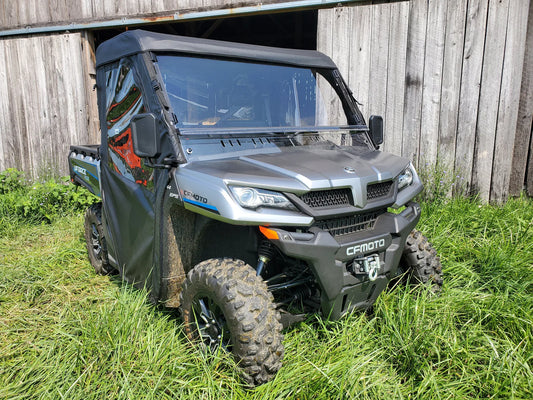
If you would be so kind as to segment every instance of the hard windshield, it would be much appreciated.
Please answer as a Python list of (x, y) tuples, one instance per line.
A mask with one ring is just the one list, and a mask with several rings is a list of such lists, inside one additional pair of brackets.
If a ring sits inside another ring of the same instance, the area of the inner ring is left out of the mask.
[(182, 129), (207, 128), (269, 128), (276, 127), (285, 128), (348, 126), (349, 122), (344, 111), (341, 99), (325, 77), (333, 71), (318, 71), (314, 69), (237, 61), (170, 55), (159, 55), (157, 59), (172, 109), (178, 120), (177, 127)]

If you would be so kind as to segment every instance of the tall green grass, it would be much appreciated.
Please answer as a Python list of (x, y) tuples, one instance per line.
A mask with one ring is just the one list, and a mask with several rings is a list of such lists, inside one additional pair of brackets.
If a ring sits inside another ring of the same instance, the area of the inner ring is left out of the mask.
[[(459, 198), (445, 201), (423, 203), (423, 218), (419, 227), (431, 240), (440, 254), (444, 271), (444, 291), (437, 297), (424, 289), (399, 286), (385, 292), (379, 297), (372, 314), (355, 313), (333, 323), (314, 316), (285, 333), (286, 352), (283, 367), (273, 381), (249, 391), (240, 381), (234, 362), (225, 354), (207, 355), (189, 345), (182, 331), (180, 319), (169, 311), (150, 305), (144, 292), (133, 289), (116, 278), (95, 276), (87, 259), (83, 236), (83, 218), (80, 212), (63, 213), (44, 224), (14, 218), (10, 229), (0, 234), (0, 398), (11, 399), (221, 399), (386, 399), (533, 398), (533, 225), (533, 200), (524, 198), (514, 199), (502, 206), (484, 205), (475, 200)], [(1, 224), (10, 217), (0, 211)]]

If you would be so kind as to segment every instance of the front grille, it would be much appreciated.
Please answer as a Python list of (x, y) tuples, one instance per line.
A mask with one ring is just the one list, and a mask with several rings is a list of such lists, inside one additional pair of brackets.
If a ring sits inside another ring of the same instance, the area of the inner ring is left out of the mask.
[(380, 210), (343, 217), (316, 221), (314, 226), (328, 232), (335, 237), (350, 234), (361, 231), (373, 229), (378, 216), (385, 212), (385, 210)]
[(342, 189), (338, 189), (314, 191), (306, 193), (300, 196), (300, 199), (311, 208), (341, 207), (349, 206), (353, 204), (351, 189), (347, 188)]
[(371, 201), (372, 200), (378, 199), (382, 197), (385, 197), (389, 195), (392, 189), (393, 181), (386, 181), (388, 182), (383, 182), (372, 184), (367, 186), (367, 200)]

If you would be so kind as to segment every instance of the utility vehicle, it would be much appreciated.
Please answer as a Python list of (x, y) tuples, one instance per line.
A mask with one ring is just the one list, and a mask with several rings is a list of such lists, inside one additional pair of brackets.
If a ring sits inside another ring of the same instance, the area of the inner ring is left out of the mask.
[(101, 145), (72, 146), (69, 157), (71, 179), (102, 198), (86, 212), (85, 233), (89, 258), (97, 273), (119, 273), (126, 282), (148, 290), (151, 301), (181, 310), (186, 334), (193, 341), (232, 352), (251, 386), (270, 380), (280, 367), (283, 354), (282, 329), (312, 312), (334, 320), (353, 310), (367, 310), (392, 279), (403, 273), (437, 288), (442, 283), (440, 261), (426, 238), (414, 229), (420, 217), (420, 206), (411, 200), (422, 190), (422, 184), (410, 160), (377, 150), (383, 139), (383, 119), (372, 115), (367, 126), (355, 100), (332, 60), (320, 52), (266, 47), (160, 34), (135, 29), (121, 34), (101, 44), (96, 51), (98, 108), (100, 117)]

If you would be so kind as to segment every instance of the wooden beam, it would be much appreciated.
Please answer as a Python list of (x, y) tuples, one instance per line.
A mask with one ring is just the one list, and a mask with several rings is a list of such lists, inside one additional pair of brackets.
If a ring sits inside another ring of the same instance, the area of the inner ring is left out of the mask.
[[(461, 76), (463, 65), (463, 59), (465, 40), (465, 24), (468, 0), (452, 0), (448, 5), (446, 20), (446, 29), (444, 47), (444, 52), (440, 107), (440, 113), (438, 133), (438, 159), (441, 166), (450, 174), (454, 173), (456, 154), (455, 155), (461, 85)], [(460, 182), (460, 175), (454, 174), (453, 180)]]
[(483, 200), (488, 201), (490, 197), (496, 134), (503, 67), (509, 5), (509, 0), (490, 0), (489, 5), (486, 33), (482, 75), (476, 134), (476, 146), (474, 158), (473, 181), (473, 186)]
[[(372, 10), (371, 33), (371, 50), (369, 88), (371, 95), (368, 99), (368, 114), (380, 115), (384, 117), (386, 113), (387, 93), (389, 50), (391, 9), (388, 3), (373, 5)], [(388, 124), (386, 119), (384, 119), (384, 130), (388, 131)]]
[(390, 30), (389, 36), (390, 42), (388, 49), (387, 95), (386, 102), (385, 122), (384, 143), (383, 150), (401, 156), (403, 137), (403, 117), (406, 65), (407, 43), (407, 38), (409, 14), (409, 2), (399, 2), (390, 4), (391, 10), (391, 20), (389, 24)]
[(464, 41), (464, 48), (462, 56), (462, 67), (458, 114), (455, 156), (455, 175), (459, 176), (458, 181), (467, 191), (471, 190), (472, 184), (475, 144), (478, 117), (482, 69), (483, 61), (488, 4), (487, 0), (468, 0)]
[(418, 164), (422, 110), (422, 105), (424, 74), (427, 23), (428, 7), (427, 0), (410, 0), (409, 25), (407, 43), (406, 70), (404, 104), (402, 156), (407, 158)]
[(0, 132), (3, 132), (0, 136), (0, 171), (2, 171), (13, 165), (10, 159), (10, 154), (8, 151), (7, 140), (7, 135), (11, 134), (11, 129), (9, 115), (9, 107), (10, 101), (9, 96), (7, 74), (7, 66), (5, 60), (5, 42), (0, 41), (0, 91), (3, 95), (0, 101)]
[[(372, 5), (362, 5), (355, 7), (351, 7), (352, 17), (353, 21), (350, 46), (350, 66), (347, 72), (346, 78), (350, 87), (354, 91), (354, 96), (360, 104), (360, 109), (364, 116), (368, 121), (369, 113), (369, 95), (371, 50), (372, 46), (370, 38), (372, 26)], [(326, 11), (319, 11), (319, 15)]]
[[(533, 197), (533, 151), (530, 150), (530, 146), (533, 146), (532, 128), (533, 118), (533, 0), (529, 6), (527, 35), (525, 49), (524, 61), (522, 74), (520, 100), (518, 112), (516, 134), (514, 146), (511, 175), (509, 186), (509, 194), (512, 196), (518, 196), (526, 186), (528, 194)], [(528, 163), (528, 153), (532, 160)]]
[[(426, 39), (422, 101), (422, 108), (420, 132), (420, 143), (419, 164), (426, 164), (431, 167), (437, 164), (437, 158), (439, 139), (439, 126), (441, 102), (441, 92), (443, 73), (444, 54), (446, 26), (446, 19), (448, 4), (448, 0), (429, 0), (428, 7), (428, 15), (426, 35)], [(455, 7), (455, 0), (453, 0), (450, 5)]]
[(521, 88), (521, 80), (523, 69), (529, 5), (529, 0), (513, 0), (509, 7), (504, 57), (495, 138), (495, 142), (490, 199), (500, 203), (507, 199), (509, 189), (514, 146), (517, 129), (517, 121)]

